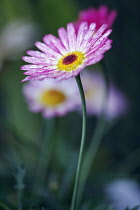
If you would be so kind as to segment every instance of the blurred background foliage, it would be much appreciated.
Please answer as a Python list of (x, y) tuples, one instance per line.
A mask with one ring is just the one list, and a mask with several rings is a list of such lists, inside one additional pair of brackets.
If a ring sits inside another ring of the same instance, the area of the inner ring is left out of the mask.
[[(0, 6), (1, 10), (0, 27), (1, 34), (7, 25), (13, 21), (24, 20), (35, 24), (36, 32), (32, 37), (33, 40), (41, 40), (44, 34), (51, 33), (57, 35), (57, 28), (64, 26), (68, 23), (76, 20), (80, 10), (92, 7), (98, 8), (101, 4), (105, 4), (111, 9), (116, 9), (118, 13), (111, 36), (113, 40), (113, 47), (105, 56), (105, 62), (110, 76), (119, 89), (125, 94), (129, 102), (129, 109), (126, 115), (112, 122), (109, 132), (105, 133), (98, 151), (84, 191), (84, 194), (80, 209), (84, 210), (93, 209), (113, 209), (108, 203), (104, 191), (104, 187), (112, 180), (122, 178), (129, 178), (136, 181), (140, 185), (140, 108), (140, 102), (139, 98), (140, 86), (139, 78), (140, 74), (139, 69), (139, 24), (139, 17), (140, 1), (124, 0), (94, 0), (58, 0), (0, 0)], [(23, 200), (24, 209), (40, 209), (59, 210), (68, 209), (71, 199), (74, 177), (78, 155), (80, 141), (81, 125), (81, 116), (76, 113), (71, 113), (64, 117), (60, 118), (46, 120), (42, 118), (41, 114), (31, 113), (28, 109), (22, 94), (22, 89), (23, 83), (19, 82), (25, 77), (19, 69), (23, 62), (20, 57), (24, 55), (26, 50), (21, 48), (17, 56), (11, 59), (9, 55), (3, 55), (1, 49), (0, 54), (0, 138), (0, 202), (5, 203), (13, 209), (17, 209), (17, 190), (15, 186), (19, 184), (17, 176), (21, 178), (25, 185)], [(97, 122), (97, 117), (88, 117), (86, 149), (88, 146), (93, 132)], [(25, 177), (20, 176), (25, 168)], [(33, 41), (30, 48), (34, 49)], [(6, 209), (1, 204), (0, 209)]]

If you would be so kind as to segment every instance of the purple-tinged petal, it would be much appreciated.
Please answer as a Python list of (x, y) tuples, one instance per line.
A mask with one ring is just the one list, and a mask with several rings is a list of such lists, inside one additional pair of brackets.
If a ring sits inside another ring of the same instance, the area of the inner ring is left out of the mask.
[(108, 7), (104, 5), (101, 5), (99, 8), (99, 16), (101, 20), (105, 20), (108, 14)]
[(83, 39), (85, 36), (88, 30), (88, 26), (86, 22), (82, 22), (79, 28), (79, 30), (77, 36), (77, 49), (79, 49), (80, 48), (83, 41)]
[(91, 44), (91, 39), (93, 39), (93, 35), (95, 31), (96, 24), (92, 23), (89, 28), (89, 29), (83, 38), (83, 42), (80, 47), (79, 50), (86, 52), (83, 50), (88, 47), (87, 46), (89, 47)]
[(118, 11), (114, 10), (113, 11), (112, 10), (108, 16), (108, 25), (111, 27), (115, 20), (117, 16), (117, 12)]
[(90, 60), (88, 60), (86, 64), (87, 64), (87, 66), (93, 65), (94, 64), (98, 62), (102, 59), (103, 59), (104, 56), (101, 54), (99, 55), (97, 57), (97, 54), (94, 58), (93, 56)]
[(38, 58), (26, 56), (23, 56), (22, 59), (23, 60), (29, 63), (37, 64), (41, 65), (45, 65), (46, 62), (44, 58)]
[(103, 36), (98, 39), (97, 40), (94, 44), (94, 46), (98, 45), (98, 44), (108, 37), (112, 31), (110, 28), (107, 32), (102, 35)]
[(69, 45), (68, 41), (67, 34), (66, 30), (63, 28), (59, 28), (58, 30), (58, 34), (61, 41), (67, 51), (68, 53), (69, 51)]
[(31, 79), (31, 76), (29, 76), (24, 79), (20, 81), (23, 82), (27, 81)]
[(43, 38), (44, 43), (46, 44), (55, 50), (63, 55), (67, 53), (66, 49), (65, 48), (62, 44), (58, 38), (50, 34), (49, 35), (45, 35)]
[(42, 68), (44, 65), (24, 65), (20, 67), (21, 70), (25, 70), (36, 69)]
[(95, 43), (102, 35), (104, 31), (105, 33), (106, 28), (107, 30), (107, 25), (105, 24), (103, 25), (102, 25), (94, 35), (93, 37), (94, 39), (93, 38), (94, 42), (92, 43)]
[(95, 43), (93, 39), (93, 45), (92, 49), (91, 46), (87, 47), (86, 55), (89, 55), (94, 53), (100, 49), (106, 42), (106, 40), (108, 40), (107, 36), (111, 33), (111, 29), (107, 31), (103, 36), (96, 40), (96, 41)]
[[(111, 40), (107, 39), (112, 30), (108, 30), (107, 32), (103, 33), (106, 28), (106, 25), (104, 25), (95, 33), (95, 24), (93, 23), (88, 27), (86, 22), (82, 22), (76, 39), (76, 36), (73, 24), (71, 22), (67, 26), (67, 32), (64, 28), (60, 28), (58, 31), (60, 39), (59, 39), (52, 35), (45, 35), (44, 40), (45, 44), (40, 42), (35, 42), (36, 46), (43, 52), (35, 51), (28, 51), (27, 54), (31, 56), (23, 56), (23, 60), (29, 63), (31, 63), (34, 65), (28, 65), (20, 67), (22, 70), (26, 70), (25, 75), (31, 75), (24, 80), (24, 81), (32, 79), (34, 80), (48, 78), (65, 79), (78, 75), (82, 70), (84, 68), (88, 65), (90, 65), (97, 62), (103, 58), (103, 54), (111, 47)], [(74, 55), (74, 60), (69, 60), (71, 57), (72, 59)], [(67, 60), (67, 63), (63, 62)]]
[(75, 51), (76, 45), (76, 36), (75, 29), (73, 23), (69, 23), (68, 25), (67, 23), (67, 34), (69, 46), (69, 50), (71, 51)]
[(96, 32), (103, 24), (107, 24), (107, 29), (111, 28), (117, 15), (117, 14), (116, 10), (111, 10), (109, 13), (109, 10), (107, 6), (103, 5), (101, 5), (98, 9), (92, 8), (87, 9), (80, 12), (78, 16), (78, 19), (74, 24), (76, 31), (77, 32), (78, 32), (80, 24), (83, 22), (87, 22), (88, 26), (92, 23), (96, 23)]
[(42, 53), (39, 51), (30, 50), (26, 52), (28, 55), (39, 58), (47, 58), (47, 55), (43, 53)]
[(57, 52), (52, 49), (43, 43), (39, 42), (36, 42), (35, 44), (37, 48), (41, 50), (42, 52), (47, 53), (45, 54), (50, 56), (51, 54), (52, 58), (57, 58), (62, 56)]

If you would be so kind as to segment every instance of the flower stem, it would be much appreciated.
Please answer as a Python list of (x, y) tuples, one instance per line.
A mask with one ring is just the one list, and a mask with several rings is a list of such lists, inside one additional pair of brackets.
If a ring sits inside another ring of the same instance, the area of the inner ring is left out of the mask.
[(75, 210), (76, 206), (77, 194), (79, 182), (80, 176), (81, 167), (83, 155), (84, 145), (85, 141), (86, 129), (86, 104), (85, 99), (84, 92), (81, 81), (80, 76), (80, 75), (76, 76), (76, 78), (75, 76), (76, 80), (79, 90), (81, 98), (82, 106), (83, 122), (82, 127), (82, 131), (81, 142), (79, 156), (77, 167), (75, 180), (73, 194), (72, 199), (71, 206), (70, 210)]
[(13, 210), (10, 208), (6, 205), (0, 201), (0, 208), (1, 206), (3, 210)]
[[(45, 131), (43, 132), (45, 132), (42, 137), (43, 139), (42, 144), (41, 146), (39, 155), (36, 169), (36, 173), (33, 187), (32, 191), (35, 192), (37, 192), (40, 187), (45, 186), (45, 179), (49, 165), (49, 162), (51, 158), (52, 152), (53, 151), (56, 140), (57, 121), (57, 120), (57, 118), (54, 119), (46, 121), (46, 118), (44, 122), (45, 125), (43, 126)], [(47, 129), (46, 127), (47, 124)]]
[(83, 161), (81, 172), (80, 183), (80, 187), (78, 191), (77, 206), (79, 206), (80, 205), (83, 194), (88, 176), (92, 167), (92, 165), (95, 160), (96, 155), (99, 149), (101, 142), (103, 136), (107, 130), (107, 123), (105, 119), (105, 112), (108, 95), (109, 85), (110, 84), (108, 74), (108, 69), (104, 60), (101, 60), (102, 70), (103, 68), (103, 73), (105, 80), (105, 86), (106, 84), (104, 99), (104, 107), (101, 114), (99, 118), (93, 135), (90, 143), (86, 151)]
[(90, 144), (89, 145), (84, 157), (83, 162), (82, 168), (81, 170), (80, 185), (80, 189), (78, 191), (77, 205), (79, 206), (82, 198), (83, 193), (86, 183), (88, 176), (90, 172), (91, 168), (96, 156), (98, 150), (103, 136), (105, 131), (106, 126), (106, 122), (103, 115), (101, 115), (99, 119), (94, 133)]
[(18, 197), (18, 210), (22, 210), (22, 191), (20, 190), (19, 189), (17, 193)]
[(17, 189), (18, 205), (18, 210), (22, 210), (23, 208), (22, 201), (23, 195), (23, 191), (25, 187), (24, 183), (24, 179), (26, 171), (24, 167), (23, 168), (22, 164), (20, 164), (17, 166), (17, 170), (16, 174), (14, 174), (16, 180), (16, 184), (15, 188)]

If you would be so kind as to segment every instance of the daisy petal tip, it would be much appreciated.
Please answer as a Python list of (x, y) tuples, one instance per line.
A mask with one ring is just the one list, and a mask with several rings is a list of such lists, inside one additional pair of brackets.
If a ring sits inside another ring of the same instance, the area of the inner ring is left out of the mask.
[(107, 30), (110, 32), (108, 33), (112, 33), (113, 30), (111, 29)]
[(22, 73), (25, 75), (29, 75), (28, 71)]
[(105, 32), (109, 35), (110, 35), (113, 30), (111, 29), (110, 29)]
[(91, 31), (92, 30), (96, 28), (96, 23), (91, 23), (90, 26)]
[(24, 67), (22, 66), (21, 65), (20, 70), (24, 70)]
[(21, 80), (21, 82), (24, 82), (29, 80), (27, 76), (25, 79)]
[(64, 27), (60, 27), (58, 30), (58, 34), (62, 31), (66, 30), (65, 29)]
[(30, 54), (31, 50), (27, 50), (26, 53), (28, 56)]
[(83, 23), (84, 28), (88, 28), (88, 24), (85, 20)]
[(74, 27), (74, 24), (71, 22), (67, 24), (67, 27)]
[(52, 35), (51, 34), (48, 34), (44, 35), (44, 37), (42, 39), (45, 44), (47, 40), (51, 38)]
[(47, 37), (51, 34), (45, 34), (43, 37), (43, 40), (46, 36)]
[(28, 55), (30, 55), (31, 52), (33, 52), (33, 50), (27, 50), (26, 53)]
[(22, 56), (22, 60), (25, 61), (27, 56)]
[(36, 41), (35, 44), (36, 48), (37, 47), (42, 43), (40, 41)]
[(108, 24), (103, 24), (102, 27), (107, 28), (108, 26)]
[(109, 39), (109, 43), (112, 44), (113, 42), (113, 40)]
[(104, 24), (98, 29), (101, 30), (105, 31), (108, 27), (108, 25), (106, 24)]

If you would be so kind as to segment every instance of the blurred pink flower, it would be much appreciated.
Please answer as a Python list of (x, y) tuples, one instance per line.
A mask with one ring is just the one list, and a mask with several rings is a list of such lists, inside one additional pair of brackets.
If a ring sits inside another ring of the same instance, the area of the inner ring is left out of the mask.
[(42, 112), (42, 115), (46, 118), (52, 117), (55, 116), (62, 116), (71, 111), (75, 110), (79, 104), (80, 102), (79, 97), (77, 97), (78, 93), (78, 89), (75, 80), (71, 79), (67, 80), (64, 80), (59, 82), (53, 79), (46, 79), (42, 81), (30, 81), (23, 86), (23, 93), (26, 99), (29, 106), (29, 109), (34, 112)]
[(112, 84), (110, 85), (108, 93), (107, 92), (106, 87), (105, 80), (101, 73), (94, 71), (92, 72), (91, 70), (82, 73), (81, 76), (85, 93), (87, 109), (88, 114), (91, 115), (100, 115), (103, 111), (107, 119), (109, 119), (117, 117), (121, 115), (126, 112), (127, 108), (127, 101), (124, 95)]
[(101, 5), (98, 9), (92, 8), (87, 9), (80, 12), (78, 18), (78, 19), (75, 23), (75, 27), (77, 32), (79, 27), (79, 24), (80, 26), (81, 22), (85, 22), (85, 20), (88, 24), (89, 26), (92, 23), (96, 23), (96, 30), (98, 30), (103, 24), (107, 24), (107, 26), (108, 26), (106, 30), (110, 29), (112, 26), (115, 20), (117, 15), (117, 11), (115, 10), (113, 10), (109, 12), (108, 7), (104, 5)]
[[(123, 210), (127, 208), (127, 207), (135, 209), (134, 207), (135, 207), (138, 205), (140, 205), (140, 189), (139, 185), (135, 180), (126, 178), (122, 178), (111, 181), (110, 183), (106, 184), (105, 189), (106, 196), (107, 198), (111, 203), (114, 208), (112, 209), (117, 210)], [(140, 209), (139, 207), (138, 209)]]
[(105, 113), (106, 115), (109, 119), (112, 118), (118, 117), (123, 114), (128, 110), (128, 103), (123, 93), (118, 90), (112, 83), (110, 86), (110, 87), (107, 99), (107, 103)]
[(75, 77), (77, 75), (86, 67), (96, 63), (102, 59), (105, 52), (111, 48), (111, 44), (112, 40), (108, 39), (108, 37), (112, 30), (111, 29), (105, 32), (107, 25), (102, 25), (93, 37), (96, 25), (97, 24), (91, 23), (89, 27), (86, 22), (82, 22), (79, 27), (77, 35), (75, 32), (75, 28), (72, 22), (67, 25), (67, 30), (61, 28), (58, 30), (59, 38), (57, 38), (51, 34), (47, 35), (43, 38), (44, 43), (40, 42), (35, 42), (36, 45), (42, 52), (30, 50), (26, 53), (30, 56), (24, 56), (22, 59), (27, 62), (32, 64), (22, 66), (21, 69), (27, 71), (23, 74), (28, 75), (23, 81), (30, 80), (41, 80), (47, 78), (56, 78), (57, 80), (66, 79), (71, 77)]

